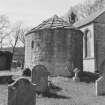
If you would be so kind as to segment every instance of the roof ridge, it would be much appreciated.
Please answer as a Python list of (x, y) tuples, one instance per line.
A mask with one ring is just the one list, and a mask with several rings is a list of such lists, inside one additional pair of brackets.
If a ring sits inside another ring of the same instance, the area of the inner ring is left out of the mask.
[(59, 17), (55, 14), (52, 19), (52, 22), (50, 26), (52, 27), (56, 17), (57, 18)]
[(26, 35), (30, 33), (38, 30), (47, 29), (61, 28), (72, 28), (72, 26), (70, 26), (70, 24), (66, 21), (57, 15), (52, 16), (54, 17), (48, 18), (48, 19), (43, 21), (42, 23), (35, 27), (36, 28), (31, 29), (31, 31), (29, 31)]
[(92, 22), (93, 21), (98, 17), (105, 12), (105, 8), (101, 10), (99, 10), (89, 16), (85, 17), (87, 18), (81, 19), (72, 25), (75, 27), (80, 27)]

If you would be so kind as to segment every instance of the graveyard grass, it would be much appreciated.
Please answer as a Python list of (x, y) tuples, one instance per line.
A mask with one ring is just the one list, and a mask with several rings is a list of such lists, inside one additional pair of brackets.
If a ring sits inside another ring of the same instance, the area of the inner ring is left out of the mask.
[[(56, 82), (53, 83), (58, 86), (62, 88), (64, 90), (58, 91), (59, 96), (66, 96), (64, 97), (55, 97), (57, 96), (47, 97), (37, 96), (36, 103), (36, 105), (105, 105), (105, 96), (96, 96), (95, 91), (95, 85), (94, 83), (90, 83), (78, 82), (77, 83), (75, 82), (71, 79), (70, 79), (59, 77), (51, 79)], [(7, 105), (7, 85), (0, 85), (0, 105)]]

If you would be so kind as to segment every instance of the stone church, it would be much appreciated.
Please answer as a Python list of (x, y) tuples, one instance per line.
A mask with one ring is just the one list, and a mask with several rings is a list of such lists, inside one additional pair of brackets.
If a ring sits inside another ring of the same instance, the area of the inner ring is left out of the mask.
[(98, 72), (102, 73), (105, 69), (105, 10), (101, 10), (88, 17), (83, 20), (78, 21), (71, 26), (65, 21), (57, 16), (55, 16), (42, 22), (41, 24), (34, 28), (28, 33), (27, 32), (26, 39), (25, 58), (25, 66), (31, 68), (36, 65), (39, 64), (45, 65), (49, 71), (53, 74), (60, 75), (68, 76), (70, 74), (69, 71), (71, 71), (75, 68), (78, 68), (84, 71), (94, 72)]
[(29, 67), (31, 69), (35, 66), (40, 64), (45, 66), (50, 73), (50, 74), (54, 75), (58, 75), (69, 76), (71, 72), (72, 72), (74, 68), (79, 68), (81, 71), (83, 68), (83, 33), (79, 30), (70, 26), (70, 24), (65, 21), (61, 18), (56, 15), (54, 15), (54, 16), (44, 21), (36, 27), (31, 30), (26, 34), (25, 53), (25, 67)]
[(98, 72), (102, 73), (105, 69), (105, 9), (100, 11), (99, 11), (88, 17), (83, 20), (79, 21), (75, 23), (74, 22), (74, 27), (78, 28), (84, 33), (83, 38), (83, 70), (86, 71), (94, 72)]

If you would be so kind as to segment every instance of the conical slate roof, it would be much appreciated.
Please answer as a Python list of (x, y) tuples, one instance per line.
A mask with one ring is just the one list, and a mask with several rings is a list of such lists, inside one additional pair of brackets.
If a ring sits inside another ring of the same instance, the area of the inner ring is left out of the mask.
[(31, 32), (38, 31), (36, 30), (49, 29), (62, 28), (72, 28), (70, 24), (61, 18), (56, 15), (52, 16), (54, 17), (48, 19), (44, 21), (39, 25), (31, 30)]

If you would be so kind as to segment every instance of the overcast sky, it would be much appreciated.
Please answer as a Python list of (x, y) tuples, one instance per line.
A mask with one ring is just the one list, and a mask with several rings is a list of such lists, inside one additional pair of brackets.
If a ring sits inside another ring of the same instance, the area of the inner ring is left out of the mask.
[(55, 14), (59, 15), (57, 16), (61, 16), (63, 15), (67, 12), (70, 7), (71, 6), (77, 4), (77, 3), (85, 1), (86, 0), (0, 0), (0, 14), (6, 14), (12, 22), (19, 21), (23, 21), (26, 25), (31, 26), (35, 26), (41, 23), (41, 21), (45, 20), (50, 17), (51, 17)]

